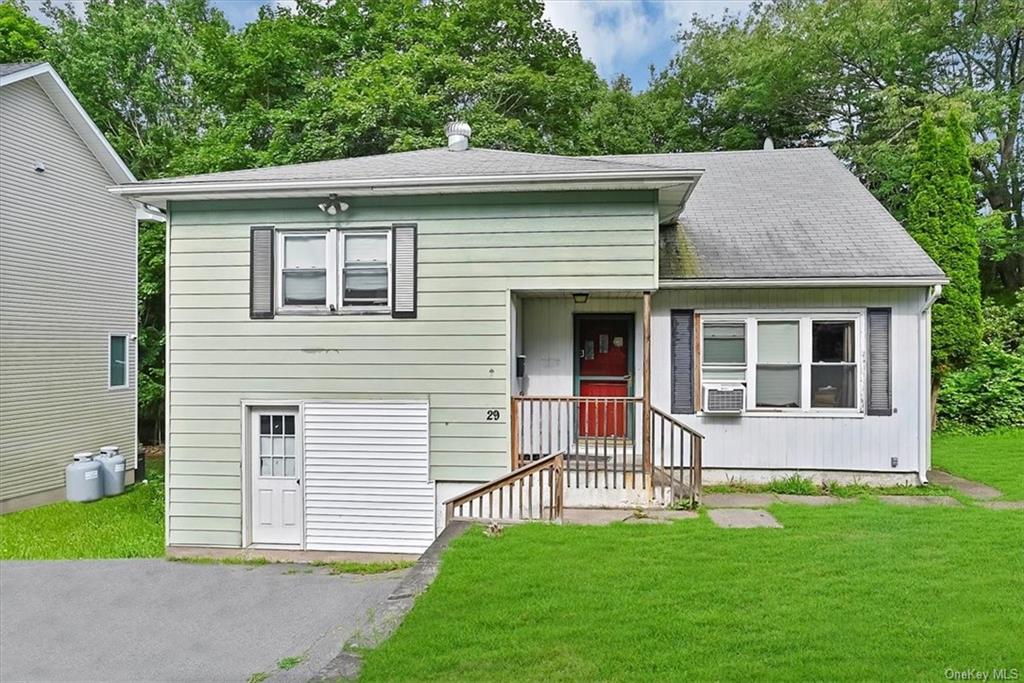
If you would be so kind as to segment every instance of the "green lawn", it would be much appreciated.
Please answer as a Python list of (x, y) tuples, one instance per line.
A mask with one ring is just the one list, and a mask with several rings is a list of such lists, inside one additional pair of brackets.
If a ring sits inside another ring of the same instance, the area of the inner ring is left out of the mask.
[(63, 502), (0, 516), (0, 559), (79, 559), (102, 558), (157, 557), (164, 556), (164, 499), (162, 462), (151, 460), (147, 462), (150, 476), (149, 483), (134, 485), (122, 495), (88, 503)]
[(474, 681), (631, 680), (945, 680), (945, 669), (1024, 667), (1024, 544), (1024, 513), (977, 508), (907, 508), (888, 506), (870, 498), (828, 509), (776, 504), (772, 510), (785, 529), (726, 530), (715, 527), (706, 516), (665, 525), (595, 527), (530, 525), (507, 528), (502, 536), (488, 539), (478, 528), (457, 540), (445, 554), (440, 575), (390, 640), (367, 654), (363, 678), (368, 681), (470, 680)]
[(1024, 500), (1024, 430), (1008, 430), (980, 435), (936, 434), (933, 438), (932, 458), (934, 467), (970, 479), (988, 484), (1003, 491), (1005, 500)]

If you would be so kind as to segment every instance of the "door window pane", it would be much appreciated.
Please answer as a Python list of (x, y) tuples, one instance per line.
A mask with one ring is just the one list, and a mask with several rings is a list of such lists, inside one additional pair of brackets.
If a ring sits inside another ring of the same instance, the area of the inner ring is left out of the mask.
[(856, 365), (813, 365), (811, 372), (811, 401), (812, 407), (830, 408), (853, 408), (857, 407), (856, 398)]
[(741, 323), (708, 323), (703, 326), (703, 364), (745, 364), (745, 325)]
[(855, 362), (854, 335), (854, 324), (851, 320), (843, 322), (814, 322), (812, 328), (812, 362), (825, 362), (832, 363)]
[(325, 257), (326, 237), (322, 235), (316, 236), (299, 235), (295, 236), (284, 236), (284, 268), (289, 269), (325, 269)]
[(268, 457), (260, 457), (260, 476), (272, 476), (272, 463), (271, 465), (272, 458)]
[(127, 337), (122, 335), (114, 335), (109, 337), (109, 387), (120, 387), (127, 386)]
[(282, 274), (283, 282), (283, 305), (326, 305), (326, 270), (318, 271), (287, 271)]
[(284, 475), (290, 477), (295, 476), (295, 457), (285, 457), (284, 460)]

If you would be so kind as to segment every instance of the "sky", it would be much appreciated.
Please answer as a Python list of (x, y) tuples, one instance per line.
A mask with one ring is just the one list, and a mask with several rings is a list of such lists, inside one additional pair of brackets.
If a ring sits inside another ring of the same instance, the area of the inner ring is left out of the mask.
[[(675, 51), (674, 36), (688, 25), (693, 14), (720, 17), (726, 10), (733, 14), (743, 13), (750, 0), (545, 0), (545, 16), (556, 26), (575, 33), (578, 37), (583, 55), (594, 63), (602, 77), (609, 79), (620, 73), (629, 75), (635, 90), (646, 88), (649, 78), (649, 65), (653, 64), (659, 70), (665, 67)], [(289, 4), (289, 0), (211, 0), (212, 4), (218, 6), (234, 26), (240, 27), (256, 18), (260, 6), (264, 4)], [(30, 0), (29, 4), (37, 15), (42, 0)]]

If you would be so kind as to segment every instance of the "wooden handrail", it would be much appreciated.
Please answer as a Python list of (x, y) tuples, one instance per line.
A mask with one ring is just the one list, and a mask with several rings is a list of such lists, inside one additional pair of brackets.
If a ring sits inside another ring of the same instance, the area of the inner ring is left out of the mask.
[[(533, 519), (533, 475), (541, 474), (538, 484), (538, 512), (540, 520), (544, 518), (544, 487), (543, 472), (550, 471), (547, 483), (548, 493), (549, 519), (561, 521), (563, 514), (564, 500), (563, 487), (564, 453), (556, 453), (526, 464), (509, 473), (445, 501), (446, 523), (455, 518), (457, 510), (469, 505), (471, 518), (474, 501), (479, 504), (480, 515), (476, 519), (497, 519), (516, 521), (523, 519), (524, 508), (529, 514), (526, 518)], [(494, 505), (493, 496), (495, 492), (499, 494), (498, 515), (494, 515)], [(489, 507), (488, 514), (483, 514), (483, 497), (488, 496)], [(518, 515), (515, 514), (517, 497), (518, 499)], [(504, 515), (507, 500), (508, 515)], [(503, 495), (508, 487), (508, 497)], [(523, 481), (528, 481), (528, 486), (524, 486)]]

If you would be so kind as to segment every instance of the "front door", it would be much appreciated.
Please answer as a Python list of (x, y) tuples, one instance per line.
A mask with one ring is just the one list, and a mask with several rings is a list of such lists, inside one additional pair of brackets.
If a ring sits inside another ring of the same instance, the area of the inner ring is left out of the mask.
[(633, 332), (633, 315), (584, 315), (576, 316), (577, 395), (595, 400), (580, 401), (579, 416), (579, 436), (584, 437), (627, 437), (629, 422), (626, 402), (603, 401), (599, 399), (628, 397), (632, 394), (632, 361), (631, 340)]
[(280, 544), (301, 545), (302, 523), (302, 500), (301, 487), (302, 459), (301, 432), (297, 409), (260, 409), (252, 411), (251, 433), (252, 513), (252, 543), (257, 544)]

